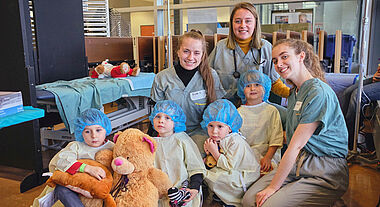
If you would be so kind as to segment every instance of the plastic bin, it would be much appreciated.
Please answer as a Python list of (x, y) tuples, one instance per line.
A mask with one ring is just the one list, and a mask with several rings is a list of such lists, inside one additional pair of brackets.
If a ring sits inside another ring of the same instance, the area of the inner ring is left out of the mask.
[[(343, 34), (342, 37), (342, 44), (341, 57), (341, 61), (345, 61), (348, 64), (347, 69), (345, 72), (351, 72), (352, 58), (354, 45), (355, 47), (356, 40), (355, 36)], [(333, 59), (335, 52), (335, 35), (327, 35), (327, 39), (325, 41), (325, 53), (324, 58), (327, 59)]]
[[(345, 58), (345, 59), (352, 58), (353, 52), (353, 47), (354, 47), (356, 42), (356, 38), (354, 36), (350, 35), (343, 34), (342, 37), (342, 47), (341, 56)], [(335, 51), (335, 35), (328, 35), (327, 38), (325, 45), (325, 57), (328, 58), (333, 58)]]

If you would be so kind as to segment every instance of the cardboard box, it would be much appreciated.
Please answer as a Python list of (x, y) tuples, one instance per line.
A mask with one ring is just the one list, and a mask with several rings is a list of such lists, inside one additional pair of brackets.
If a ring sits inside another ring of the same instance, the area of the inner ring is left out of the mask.
[(21, 92), (8, 92), (0, 91), (0, 117), (4, 117), (13, 114), (23, 111), (23, 105), (22, 96)]

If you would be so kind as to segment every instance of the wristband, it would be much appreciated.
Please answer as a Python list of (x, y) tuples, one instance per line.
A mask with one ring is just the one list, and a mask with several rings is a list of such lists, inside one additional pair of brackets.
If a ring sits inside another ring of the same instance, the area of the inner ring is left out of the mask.
[(84, 172), (84, 168), (88, 165), (83, 163), (80, 167), (79, 169), (80, 170), (78, 171), (83, 173)]

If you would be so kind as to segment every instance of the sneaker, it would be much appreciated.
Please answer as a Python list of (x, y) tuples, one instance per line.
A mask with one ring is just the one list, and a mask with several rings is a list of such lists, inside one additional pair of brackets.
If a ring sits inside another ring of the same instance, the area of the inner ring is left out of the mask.
[(216, 194), (213, 194), (213, 197), (212, 197), (214, 201), (220, 204), (224, 207), (236, 207), (233, 205), (228, 205), (223, 202)]
[(212, 199), (217, 202), (219, 203), (223, 201), (215, 194), (213, 194)]

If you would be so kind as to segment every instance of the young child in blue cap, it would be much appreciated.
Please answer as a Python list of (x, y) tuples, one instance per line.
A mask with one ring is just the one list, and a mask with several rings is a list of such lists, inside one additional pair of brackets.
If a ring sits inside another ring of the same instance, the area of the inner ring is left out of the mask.
[[(201, 198), (200, 187), (206, 172), (199, 150), (193, 140), (184, 132), (186, 129), (186, 117), (181, 107), (171, 100), (165, 100), (157, 102), (149, 118), (154, 128), (158, 133), (158, 137), (154, 137), (157, 143), (157, 149), (155, 159), (155, 167), (167, 173), (175, 188), (182, 188), (182, 194), (169, 191), (169, 195), (170, 201), (166, 199), (161, 199), (159, 202), (159, 206), (180, 206), (186, 204), (186, 206), (195, 206), (199, 207), (201, 204)], [(187, 186), (186, 180), (190, 180)]]
[(242, 119), (234, 105), (229, 101), (225, 99), (219, 99), (208, 106), (203, 115), (203, 120), (201, 123), (202, 128), (207, 130), (209, 137), (204, 144), (204, 149), (207, 154), (211, 154), (216, 161), (216, 166), (207, 171), (205, 180), (209, 188), (214, 193), (213, 200), (225, 206), (241, 206), (241, 200), (246, 189), (260, 177), (260, 167), (252, 150), (244, 138), (238, 131), (242, 124)]
[[(102, 168), (78, 162), (79, 159), (95, 159), (95, 154), (99, 151), (105, 149), (113, 149), (114, 143), (106, 139), (106, 136), (110, 134), (112, 129), (110, 120), (104, 113), (97, 109), (92, 108), (84, 111), (80, 115), (75, 121), (75, 135), (76, 141), (71, 142), (63, 149), (56, 154), (49, 163), (49, 169), (51, 173), (58, 170), (72, 174), (79, 173), (87, 173), (100, 180), (106, 177), (106, 173)], [(65, 207), (83, 206), (79, 198), (77, 193), (63, 186), (57, 185), (54, 190), (55, 197), (63, 203)]]
[(256, 70), (249, 70), (241, 76), (237, 83), (238, 87), (238, 95), (241, 99), (243, 104), (237, 109), (243, 120), (243, 123), (240, 131), (248, 143), (255, 152), (256, 158), (259, 162), (261, 167), (260, 169), (262, 174), (265, 174), (277, 167), (279, 162), (281, 159), (281, 154), (280, 149), (283, 144), (283, 131), (281, 121), (280, 114), (276, 107), (268, 103), (272, 83), (269, 77), (260, 71)]

